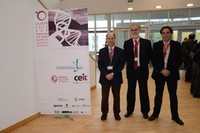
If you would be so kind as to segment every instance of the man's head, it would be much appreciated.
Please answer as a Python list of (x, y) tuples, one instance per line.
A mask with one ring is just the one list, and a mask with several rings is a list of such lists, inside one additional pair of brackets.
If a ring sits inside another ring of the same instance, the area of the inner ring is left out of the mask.
[(139, 35), (141, 28), (138, 24), (131, 24), (130, 27), (130, 32), (131, 36), (135, 39), (138, 39), (139, 37)]
[(107, 33), (106, 37), (106, 41), (108, 46), (111, 47), (115, 45), (115, 39), (116, 37), (114, 33)]
[(189, 39), (194, 40), (195, 39), (195, 35), (196, 34), (192, 33), (190, 34), (189, 35)]
[(173, 33), (173, 29), (169, 26), (165, 26), (161, 28), (160, 33), (162, 37), (162, 39), (166, 42), (168, 42), (172, 37)]

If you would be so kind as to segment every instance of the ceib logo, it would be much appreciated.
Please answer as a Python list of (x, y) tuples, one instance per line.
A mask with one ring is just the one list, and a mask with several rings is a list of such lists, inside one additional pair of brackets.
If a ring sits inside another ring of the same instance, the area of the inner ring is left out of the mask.
[(36, 11), (38, 20), (42, 21), (46, 19), (47, 15), (45, 11)]

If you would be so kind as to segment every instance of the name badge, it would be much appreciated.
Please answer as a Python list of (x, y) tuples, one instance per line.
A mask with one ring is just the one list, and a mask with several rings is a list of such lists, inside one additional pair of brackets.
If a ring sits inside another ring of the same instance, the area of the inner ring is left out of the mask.
[(134, 58), (134, 61), (138, 61), (138, 58)]
[(107, 70), (113, 70), (113, 66), (107, 66)]

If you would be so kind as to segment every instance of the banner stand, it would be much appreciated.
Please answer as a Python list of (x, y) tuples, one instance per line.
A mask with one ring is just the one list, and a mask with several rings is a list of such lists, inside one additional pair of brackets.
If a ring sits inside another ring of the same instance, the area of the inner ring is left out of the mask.
[(68, 116), (73, 115), (87, 115), (91, 114), (90, 86), (89, 56), (88, 55), (89, 51), (88, 44), (88, 17), (87, 8), (83, 8), (79, 9), (74, 9), (58, 10), (39, 10), (34, 12), (34, 16), (35, 48), (35, 61), (36, 81), (38, 104), (38, 110), (43, 114), (49, 114), (61, 115), (63, 116), (58, 116), (55, 118), (66, 118), (74, 120)]

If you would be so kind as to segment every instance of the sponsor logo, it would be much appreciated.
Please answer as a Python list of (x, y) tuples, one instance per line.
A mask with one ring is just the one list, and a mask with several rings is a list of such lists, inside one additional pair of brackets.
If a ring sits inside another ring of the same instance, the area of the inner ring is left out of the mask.
[(66, 108), (70, 108), (69, 104), (67, 104), (62, 107)]
[(81, 75), (76, 75), (74, 78), (75, 81), (87, 81), (88, 79), (87, 80), (87, 75), (84, 74), (84, 73)]
[(82, 65), (79, 64), (79, 60), (77, 59), (71, 63), (74, 65), (68, 66), (57, 66), (56, 69), (60, 70), (67, 69), (71, 69), (75, 72), (80, 71), (78, 70), (83, 69)]
[(53, 105), (53, 107), (62, 107), (62, 105)]
[(72, 112), (75, 114), (79, 114), (79, 112), (80, 111), (76, 110)]
[(72, 114), (72, 111), (63, 111), (60, 113), (65, 114)]
[(86, 107), (90, 107), (90, 105), (84, 104), (81, 106)]
[(80, 108), (82, 106), (80, 105), (72, 105), (73, 108)]
[(79, 98), (79, 101), (84, 101), (86, 99), (84, 98)]
[(55, 83), (60, 82), (58, 83), (63, 82), (68, 82), (69, 80), (67, 76), (59, 76), (53, 75), (51, 78), (52, 82)]
[(51, 78), (52, 82), (55, 83), (59, 80), (58, 79), (56, 75), (53, 75)]
[(90, 111), (81, 111), (81, 114), (90, 114)]
[(78, 102), (76, 101), (84, 101), (86, 99), (84, 98), (79, 98), (76, 97), (75, 96), (74, 101)]

